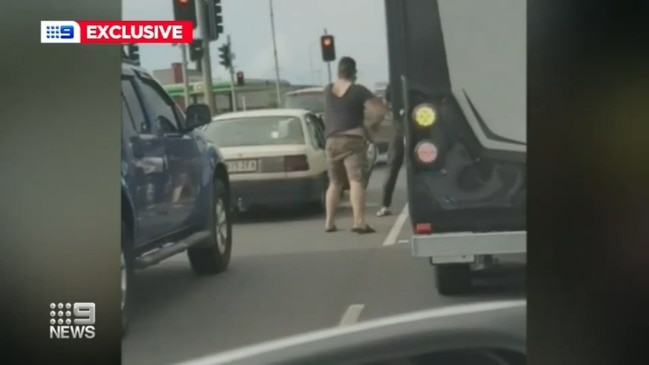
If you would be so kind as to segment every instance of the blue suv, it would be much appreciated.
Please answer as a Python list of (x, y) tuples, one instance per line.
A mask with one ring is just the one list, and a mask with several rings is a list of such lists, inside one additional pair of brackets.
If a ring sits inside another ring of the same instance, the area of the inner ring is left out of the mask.
[(142, 68), (123, 62), (121, 75), (122, 95), (121, 191), (122, 207), (122, 324), (127, 327), (131, 296), (129, 292), (135, 270), (148, 267), (177, 254), (187, 252), (192, 269), (199, 275), (217, 274), (226, 270), (230, 261), (232, 245), (232, 230), (230, 208), (230, 186), (228, 173), (224, 160), (217, 147), (207, 140), (199, 127), (208, 124), (212, 120), (209, 108), (202, 104), (190, 105), (184, 113), (156, 81)]

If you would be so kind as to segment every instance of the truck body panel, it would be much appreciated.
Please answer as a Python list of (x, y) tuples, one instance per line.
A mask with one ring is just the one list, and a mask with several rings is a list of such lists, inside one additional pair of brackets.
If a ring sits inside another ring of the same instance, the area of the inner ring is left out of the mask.
[(392, 107), (392, 118), (400, 118), (404, 124), (406, 146), (405, 161), (407, 176), (409, 218), (414, 234), (410, 241), (413, 257), (429, 257), (436, 270), (437, 291), (443, 295), (456, 295), (468, 291), (472, 285), (472, 270), (491, 267), (495, 255), (525, 254), (526, 247), (526, 2), (519, 0), (385, 0)]
[[(499, 0), (487, 2), (464, 0), (386, 0), (390, 79), (393, 95), (393, 119), (403, 114), (406, 133), (406, 162), (410, 217), (415, 232), (418, 225), (427, 224), (436, 233), (516, 231), (525, 230), (525, 197), (526, 191), (525, 168), (526, 149), (525, 66), (525, 3), (514, 0)], [(414, 122), (413, 110), (424, 103), (435, 109), (436, 119), (432, 127), (421, 127)], [(415, 150), (422, 141), (434, 144), (437, 157), (433, 163), (420, 163)]]

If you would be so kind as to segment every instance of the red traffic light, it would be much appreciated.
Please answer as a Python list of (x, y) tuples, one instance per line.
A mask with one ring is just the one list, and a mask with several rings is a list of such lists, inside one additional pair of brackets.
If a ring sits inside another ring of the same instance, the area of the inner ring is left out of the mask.
[(237, 85), (243, 85), (245, 82), (244, 73), (240, 71), (236, 73), (236, 81)]
[(325, 47), (329, 47), (333, 45), (333, 37), (331, 36), (323, 36), (321, 40), (323, 46)]
[(322, 35), (321, 38), (321, 48), (323, 61), (328, 62), (335, 61), (336, 57), (334, 37), (333, 35)]
[(196, 28), (197, 20), (196, 22), (196, 17), (195, 0), (173, 0), (173, 6), (174, 20), (179, 21), (191, 21), (193, 24), (193, 28)]

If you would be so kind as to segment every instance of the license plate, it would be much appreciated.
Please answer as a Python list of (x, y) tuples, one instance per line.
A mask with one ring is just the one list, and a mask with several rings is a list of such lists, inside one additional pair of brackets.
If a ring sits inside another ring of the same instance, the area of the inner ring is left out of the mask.
[(238, 160), (234, 161), (228, 161), (227, 163), (228, 167), (228, 171), (231, 173), (256, 172), (258, 168), (257, 160)]

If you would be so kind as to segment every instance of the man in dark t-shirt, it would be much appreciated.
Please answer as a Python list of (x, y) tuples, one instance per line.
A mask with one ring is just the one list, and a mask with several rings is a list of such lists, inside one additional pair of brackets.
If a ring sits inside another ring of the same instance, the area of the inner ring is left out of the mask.
[(325, 103), (325, 111), (324, 115), (329, 183), (326, 199), (326, 215), (325, 230), (329, 233), (337, 230), (334, 220), (334, 216), (345, 181), (349, 181), (351, 201), (354, 219), (352, 231), (361, 234), (376, 232), (367, 223), (365, 219), (365, 183), (367, 166), (366, 119), (382, 119), (388, 110), (383, 102), (364, 86), (355, 83), (357, 74), (356, 63), (351, 57), (344, 57), (339, 60), (338, 73), (338, 79), (333, 83), (325, 87), (324, 95)]
[[(386, 216), (391, 214), (390, 208), (398, 174), (403, 164), (405, 150), (402, 120), (401, 116), (395, 116), (393, 113), (394, 133), (389, 145), (388, 156), (388, 162), (389, 170), (383, 185), (382, 208), (377, 212), (377, 216)], [(388, 104), (392, 105), (392, 100), (391, 85), (389, 84), (386, 88), (385, 98)]]

